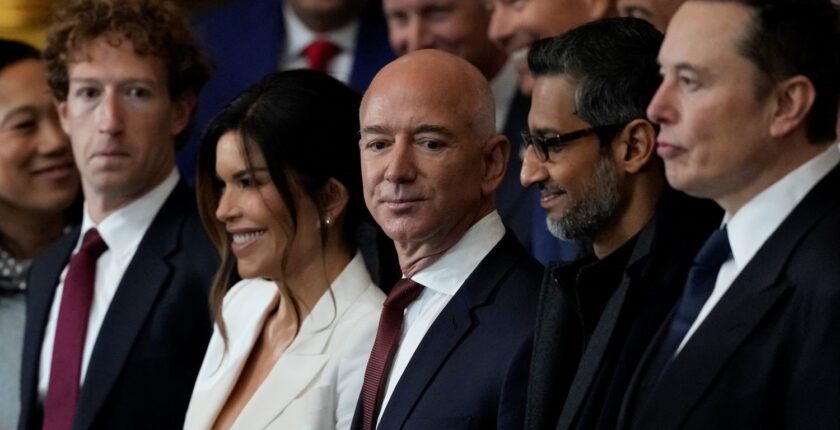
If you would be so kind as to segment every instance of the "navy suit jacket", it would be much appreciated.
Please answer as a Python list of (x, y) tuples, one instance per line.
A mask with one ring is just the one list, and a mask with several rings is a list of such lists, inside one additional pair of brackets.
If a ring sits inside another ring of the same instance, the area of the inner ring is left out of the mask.
[[(524, 369), (514, 365), (518, 353), (532, 335), (542, 266), (530, 256), (509, 231), (471, 274), (431, 326), (411, 358), (386, 407), (379, 425), (380, 429), (521, 429), (525, 390), (511, 390), (507, 385), (509, 381), (519, 380)], [(359, 401), (352, 428), (361, 429), (361, 410)]]
[[(119, 285), (96, 340), (79, 397), (72, 429), (181, 429), (192, 390), (212, 329), (207, 293), (219, 261), (215, 250), (204, 233), (196, 209), (194, 195), (182, 180), (162, 206), (143, 238)], [(34, 260), (28, 281), (27, 314), (22, 364), (20, 430), (40, 429), (43, 411), (38, 396), (39, 366), (43, 340), (51, 306), (59, 279), (80, 234), (77, 227)]]
[(815, 186), (761, 247), (679, 353), (655, 381), (660, 369), (650, 369), (667, 324), (655, 337), (634, 376), (619, 419), (619, 428), (652, 429), (837, 429), (840, 418), (840, 282), (840, 167), (836, 167)]
[[(198, 140), (209, 122), (233, 97), (268, 74), (277, 70), (285, 36), (282, 0), (237, 0), (218, 7), (197, 18), (195, 27), (202, 45), (216, 65), (216, 72), (202, 92), (194, 124), (196, 133), (178, 155), (179, 168), (191, 183), (194, 175)], [(379, 0), (371, 0), (359, 17), (359, 27), (355, 55), (351, 71), (349, 86), (362, 94), (374, 76), (381, 68), (395, 58), (388, 41), (388, 31)], [(326, 126), (330, 118), (324, 118)]]

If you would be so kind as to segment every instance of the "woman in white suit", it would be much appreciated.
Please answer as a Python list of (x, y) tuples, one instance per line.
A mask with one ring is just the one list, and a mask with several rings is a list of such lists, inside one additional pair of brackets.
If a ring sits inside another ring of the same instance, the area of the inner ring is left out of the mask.
[(362, 385), (363, 374), (375, 335), (384, 293), (373, 283), (354, 241), (357, 227), (369, 215), (364, 207), (357, 140), (359, 96), (340, 82), (317, 72), (299, 70), (272, 74), (234, 99), (210, 124), (199, 148), (197, 187), (200, 214), (223, 259), (210, 296), (217, 323), (194, 389), (184, 425), (188, 429), (348, 429)]

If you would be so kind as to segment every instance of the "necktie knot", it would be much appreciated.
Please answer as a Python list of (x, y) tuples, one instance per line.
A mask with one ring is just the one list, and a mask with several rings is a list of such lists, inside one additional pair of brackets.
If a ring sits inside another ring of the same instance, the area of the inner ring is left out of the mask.
[(383, 306), (394, 309), (404, 310), (409, 304), (415, 300), (422, 290), (423, 286), (420, 284), (408, 278), (403, 278), (395, 284), (394, 288), (390, 292)]
[(326, 71), (328, 65), (332, 60), (341, 50), (339, 46), (328, 40), (322, 39), (317, 39), (309, 45), (303, 50), (303, 54), (307, 59), (310, 69), (322, 72)]
[(108, 246), (101, 237), (95, 228), (92, 228), (86, 232), (79, 252), (83, 252), (94, 258), (97, 258), (108, 249)]
[(718, 270), (723, 263), (728, 259), (731, 254), (731, 250), (728, 238), (727, 228), (718, 229), (709, 237), (700, 250), (694, 260), (695, 265), (714, 270)]

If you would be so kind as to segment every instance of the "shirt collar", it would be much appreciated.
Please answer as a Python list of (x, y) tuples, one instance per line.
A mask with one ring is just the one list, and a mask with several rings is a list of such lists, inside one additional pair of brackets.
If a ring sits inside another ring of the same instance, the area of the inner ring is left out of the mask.
[(446, 295), (453, 296), (480, 263), (505, 234), (505, 228), (497, 211), (493, 211), (474, 224), (456, 244), (449, 249), (435, 262), (415, 274), (412, 279), (425, 287)]
[(723, 223), (727, 226), (727, 232), (734, 261), (739, 269), (744, 268), (771, 235), (818, 182), (840, 162), (840, 153), (836, 145), (830, 145), (826, 151), (803, 164), (758, 194), (734, 214), (726, 213)]
[(155, 216), (178, 183), (180, 176), (177, 169), (173, 168), (167, 178), (146, 194), (107, 216), (103, 221), (96, 225), (90, 217), (87, 208), (87, 202), (85, 202), (81, 230), (76, 249), (80, 247), (85, 233), (91, 228), (96, 227), (102, 238), (117, 259), (121, 259), (134, 252)]
[(303, 50), (316, 40), (322, 38), (330, 41), (340, 47), (343, 53), (353, 54), (355, 50), (357, 30), (358, 30), (358, 20), (354, 19), (344, 26), (330, 32), (319, 34), (309, 29), (296, 15), (288, 2), (284, 2), (283, 9), (283, 16), (285, 23), (286, 32), (285, 39), (285, 56), (297, 58), (303, 55)]

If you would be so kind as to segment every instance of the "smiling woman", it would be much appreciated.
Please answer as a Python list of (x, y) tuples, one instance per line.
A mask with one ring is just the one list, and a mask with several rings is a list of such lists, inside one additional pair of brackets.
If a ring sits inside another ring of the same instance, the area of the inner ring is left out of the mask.
[(357, 228), (370, 216), (364, 208), (357, 137), (360, 96), (333, 78), (313, 71), (299, 70), (272, 74), (234, 99), (210, 124), (199, 148), (197, 189), (201, 218), (224, 259), (213, 286), (213, 304), (217, 325), (198, 378), (184, 427), (188, 429), (225, 428), (266, 428), (331, 429), (349, 427), (361, 386), (365, 364), (372, 344), (384, 294), (374, 285), (355, 243)]
[(0, 39), (0, 338), (5, 346), (0, 351), (0, 394), (0, 423), (12, 425), (17, 419), (19, 370), (24, 318), (24, 297), (26, 274), (32, 257), (40, 250), (61, 235), (65, 222), (65, 213), (78, 194), (79, 182), (68, 140), (60, 128), (47, 85), (44, 69), (37, 50), (25, 44)]

